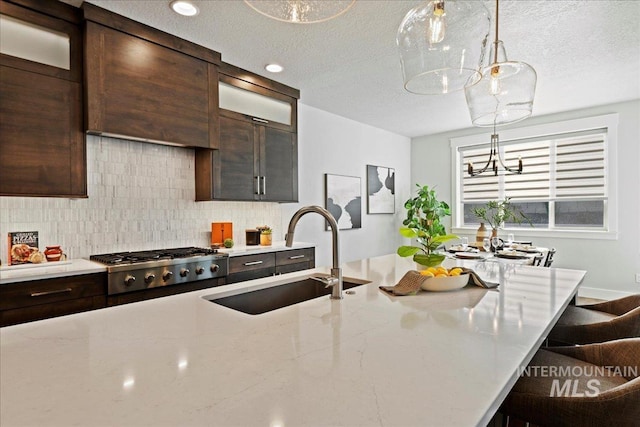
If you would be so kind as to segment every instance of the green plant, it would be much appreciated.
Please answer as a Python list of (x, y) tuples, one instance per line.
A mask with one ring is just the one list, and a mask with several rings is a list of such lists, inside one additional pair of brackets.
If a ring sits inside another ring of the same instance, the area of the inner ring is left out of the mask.
[(510, 199), (508, 197), (501, 201), (490, 201), (481, 207), (477, 207), (472, 209), (473, 214), (479, 219), (489, 224), (494, 230), (502, 227), (505, 222), (510, 221), (520, 224), (524, 221), (526, 221), (532, 226), (531, 222), (523, 212), (510, 203)]
[(259, 226), (255, 228), (262, 234), (272, 234), (272, 230), (269, 226), (265, 225), (263, 226)]
[(234, 244), (234, 241), (230, 238), (226, 238), (223, 243), (223, 246), (226, 248), (232, 248)]
[(449, 205), (443, 201), (438, 200), (434, 189), (417, 184), (418, 190), (417, 196), (406, 201), (404, 206), (407, 211), (407, 217), (403, 222), (404, 227), (400, 227), (400, 234), (405, 237), (415, 239), (419, 246), (400, 246), (397, 250), (397, 254), (402, 257), (413, 256), (413, 260), (417, 263), (426, 266), (435, 266), (440, 264), (446, 256), (433, 252), (446, 241), (458, 238), (458, 236), (446, 233), (445, 228), (441, 221), (442, 217), (451, 215)]

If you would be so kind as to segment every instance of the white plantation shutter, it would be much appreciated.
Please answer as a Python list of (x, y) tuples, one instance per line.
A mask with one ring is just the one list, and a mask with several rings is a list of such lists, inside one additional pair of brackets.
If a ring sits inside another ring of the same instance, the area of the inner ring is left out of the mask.
[(510, 174), (504, 175), (504, 197), (508, 197), (515, 201), (526, 199), (531, 200), (544, 200), (549, 198), (550, 192), (550, 149), (548, 141), (534, 141), (509, 144), (505, 148), (505, 162), (508, 166), (513, 168), (517, 163), (519, 155), (523, 163), (523, 170), (522, 174)]
[(527, 229), (536, 234), (551, 236), (556, 230), (566, 236), (590, 238), (596, 236), (607, 239), (617, 238), (618, 228), (617, 194), (618, 178), (616, 173), (619, 117), (616, 113), (522, 127), (498, 130), (500, 156), (507, 167), (517, 169), (519, 157), (523, 164), (523, 173), (517, 174), (506, 172), (500, 164), (496, 177), (491, 166), (481, 175), (470, 177), (467, 172), (468, 164), (472, 161), (474, 172), (483, 169), (489, 159), (490, 135), (486, 133), (450, 138), (450, 145), (453, 162), (452, 179), (455, 184), (452, 207), (453, 227), (463, 229), (454, 231), (462, 232), (478, 226), (479, 222), (473, 211), (488, 202), (510, 198), (512, 202), (529, 220), (530, 224), (509, 223), (504, 226), (510, 229)]
[(488, 172), (474, 177), (469, 176), (467, 172), (467, 166), (469, 162), (472, 162), (474, 169), (479, 170), (483, 168), (488, 160), (489, 156), (489, 144), (483, 144), (467, 147), (462, 151), (461, 174), (463, 178), (463, 201), (468, 202), (481, 201), (497, 199), (499, 196), (499, 177)]
[[(518, 168), (518, 159), (522, 159), (523, 169), (522, 174), (506, 173), (500, 164), (497, 177), (493, 174), (492, 165), (483, 174), (472, 177), (466, 172), (469, 162), (473, 163), (474, 170), (480, 170), (486, 165), (489, 158), (489, 143), (466, 145), (458, 147), (460, 163), (458, 169), (461, 185), (460, 191), (462, 207), (476, 206), (491, 200), (497, 200), (509, 197), (513, 203), (520, 203), (546, 206), (545, 211), (551, 212), (563, 203), (563, 209), (572, 209), (577, 212), (595, 201), (607, 201), (607, 128), (509, 141), (500, 141), (500, 148), (502, 159), (507, 166), (513, 169)], [(592, 217), (594, 226), (603, 225), (604, 217), (599, 221)], [(563, 216), (559, 221), (571, 221), (571, 217)], [(555, 222), (552, 215), (547, 221)], [(475, 220), (465, 218), (465, 222)]]
[(576, 198), (596, 198), (601, 199), (606, 198), (606, 168), (605, 133), (560, 139), (556, 143), (556, 157), (555, 196), (557, 200)]
[(489, 143), (459, 147), (462, 203), (479, 203), (509, 197), (513, 202), (524, 201), (581, 200), (605, 200), (607, 196), (606, 191), (606, 128), (588, 131), (513, 141), (500, 142), (501, 157), (507, 166), (516, 169), (519, 157), (523, 163), (523, 174), (505, 173), (500, 164), (498, 176), (494, 175), (490, 165), (489, 170), (482, 174), (474, 177), (468, 176), (467, 165), (471, 161), (475, 170), (483, 169), (489, 157)]
[(461, 158), (462, 196), (463, 202), (483, 202), (500, 198), (509, 197), (515, 201), (524, 199), (531, 200), (548, 199), (550, 195), (550, 157), (549, 140), (541, 141), (510, 143), (500, 143), (502, 159), (509, 168), (516, 169), (520, 158), (524, 165), (522, 174), (505, 173), (501, 165), (498, 165), (499, 171), (498, 176), (494, 175), (490, 165), (489, 170), (480, 175), (472, 177), (467, 173), (467, 167), (470, 160), (473, 164), (474, 170), (479, 170), (485, 166), (489, 157), (489, 144), (461, 147)]

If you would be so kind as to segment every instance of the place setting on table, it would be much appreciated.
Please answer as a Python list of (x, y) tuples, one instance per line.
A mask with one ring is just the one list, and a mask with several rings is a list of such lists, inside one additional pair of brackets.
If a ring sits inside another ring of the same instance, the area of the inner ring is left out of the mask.
[(469, 244), (467, 237), (461, 237), (459, 244), (451, 246), (446, 250), (448, 257), (452, 257), (460, 259), (481, 259), (486, 258), (486, 255), (481, 253), (479, 248), (474, 247)]
[(509, 234), (506, 242), (497, 237), (488, 238), (484, 238), (482, 242), (476, 242), (470, 245), (467, 237), (462, 237), (459, 244), (453, 245), (446, 249), (447, 257), (452, 258), (460, 259), (488, 261), (497, 258), (496, 261), (501, 260), (507, 260), (521, 262), (519, 263), (532, 261), (537, 257), (541, 256), (546, 250), (546, 248), (537, 247), (532, 245), (530, 241), (514, 241), (513, 234)]

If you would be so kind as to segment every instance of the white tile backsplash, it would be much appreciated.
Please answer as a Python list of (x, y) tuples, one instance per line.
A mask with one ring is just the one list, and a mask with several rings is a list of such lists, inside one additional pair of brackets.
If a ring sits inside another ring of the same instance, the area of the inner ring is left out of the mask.
[[(88, 199), (0, 197), (0, 235), (6, 237), (9, 231), (39, 231), (41, 251), (48, 245), (61, 245), (70, 258), (86, 258), (93, 254), (122, 251), (188, 246), (209, 246), (211, 222), (228, 221), (233, 222), (234, 238), (237, 244), (245, 244), (245, 229), (267, 224), (273, 227), (276, 240), (283, 238), (285, 231), (277, 229), (281, 226), (281, 209), (279, 204), (263, 202), (195, 202), (195, 171), (194, 150), (111, 138), (87, 135), (87, 159)], [(7, 244), (0, 244), (0, 255), (4, 265), (7, 261)]]

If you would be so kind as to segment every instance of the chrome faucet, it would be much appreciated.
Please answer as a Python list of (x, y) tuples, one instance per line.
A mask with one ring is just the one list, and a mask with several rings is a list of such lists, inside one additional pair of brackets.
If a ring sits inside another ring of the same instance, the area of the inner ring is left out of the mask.
[(286, 246), (291, 247), (293, 243), (294, 233), (297, 223), (302, 216), (308, 213), (313, 212), (317, 213), (324, 217), (330, 224), (332, 233), (332, 244), (333, 266), (331, 270), (331, 276), (327, 278), (313, 278), (325, 284), (325, 287), (332, 287), (331, 299), (342, 299), (343, 280), (340, 266), (339, 251), (339, 242), (338, 225), (335, 219), (330, 212), (323, 208), (318, 206), (307, 206), (299, 209), (292, 217), (289, 224), (286, 239)]

